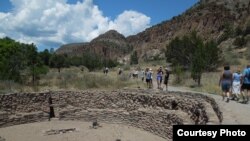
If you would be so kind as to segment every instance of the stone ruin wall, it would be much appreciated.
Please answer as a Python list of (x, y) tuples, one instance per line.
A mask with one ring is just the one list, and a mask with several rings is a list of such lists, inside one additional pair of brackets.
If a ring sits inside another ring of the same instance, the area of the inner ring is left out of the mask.
[(222, 122), (222, 115), (216, 102), (211, 98), (200, 94), (196, 94), (175, 92), (166, 93), (166, 92), (159, 93), (159, 92), (144, 90), (118, 90), (116, 91), (83, 91), (79, 92), (73, 91), (61, 91), (38, 93), (25, 93), (0, 95), (0, 127), (10, 126), (27, 123), (46, 121), (48, 120), (48, 98), (51, 96), (56, 117), (62, 120), (76, 120), (92, 122), (93, 121), (122, 124), (133, 126), (145, 130), (167, 139), (172, 139), (172, 125), (181, 124), (206, 124), (210, 122), (211, 117), (208, 111), (213, 111), (216, 116), (218, 122)]

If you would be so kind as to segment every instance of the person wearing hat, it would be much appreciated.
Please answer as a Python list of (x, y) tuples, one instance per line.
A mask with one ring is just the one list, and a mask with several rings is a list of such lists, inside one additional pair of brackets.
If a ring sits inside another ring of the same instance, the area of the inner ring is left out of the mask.
[(168, 90), (168, 83), (170, 72), (169, 74), (169, 69), (167, 68), (165, 68), (166, 74), (165, 72), (164, 82), (166, 89), (167, 92)]

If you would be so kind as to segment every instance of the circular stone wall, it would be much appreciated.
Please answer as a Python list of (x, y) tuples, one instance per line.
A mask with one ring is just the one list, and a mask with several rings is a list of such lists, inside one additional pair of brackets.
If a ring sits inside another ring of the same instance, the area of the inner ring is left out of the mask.
[(167, 93), (165, 92), (160, 92), (152, 90), (119, 90), (115, 91), (83, 91), (79, 92), (73, 91), (62, 91), (38, 93), (24, 93), (16, 94), (0, 95), (0, 127), (3, 127), (34, 122), (48, 121), (48, 113), (52, 108), (57, 119), (65, 121), (74, 120), (89, 122), (97, 121), (101, 123), (109, 123), (133, 126), (142, 130), (150, 132), (163, 138), (171, 140), (172, 138), (172, 125), (181, 124), (217, 124), (222, 121), (222, 115), (217, 104), (212, 98), (199, 94), (172, 92)]

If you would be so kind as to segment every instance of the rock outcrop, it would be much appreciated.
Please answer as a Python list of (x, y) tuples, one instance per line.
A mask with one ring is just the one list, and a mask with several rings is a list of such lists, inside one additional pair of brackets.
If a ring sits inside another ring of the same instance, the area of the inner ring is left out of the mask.
[(69, 56), (82, 56), (83, 53), (87, 52), (91, 52), (96, 54), (101, 57), (106, 59), (117, 60), (121, 60), (128, 54), (133, 50), (132, 46), (128, 43), (125, 37), (121, 34), (114, 30), (111, 30), (103, 34), (94, 39), (90, 42), (86, 43), (79, 43), (67, 44), (62, 46), (57, 50), (56, 51), (57, 54), (66, 54)]
[(237, 1), (233, 0), (202, 0), (196, 4), (182, 14), (174, 17), (170, 20), (160, 23), (149, 28), (142, 32), (132, 36), (127, 37), (128, 42), (137, 50), (142, 60), (147, 60), (153, 57), (147, 55), (152, 49), (161, 51), (157, 56), (164, 56), (164, 50), (168, 44), (172, 39), (176, 37), (180, 37), (193, 31), (196, 31), (203, 39), (207, 40), (211, 40), (219, 41), (225, 31), (226, 26), (230, 25), (231, 30), (235, 30), (237, 28), (244, 30), (250, 22), (250, 0), (241, 0)]

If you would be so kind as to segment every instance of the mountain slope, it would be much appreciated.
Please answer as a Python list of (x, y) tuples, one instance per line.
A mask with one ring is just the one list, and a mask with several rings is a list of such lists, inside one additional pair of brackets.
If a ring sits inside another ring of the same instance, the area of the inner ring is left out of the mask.
[(227, 25), (232, 25), (233, 28), (240, 26), (240, 28), (245, 28), (244, 26), (249, 19), (250, 11), (250, 0), (241, 0), (237, 1), (231, 0), (201, 0), (201, 1), (181, 15), (174, 17), (169, 21), (165, 21), (146, 30), (136, 35), (128, 37), (127, 39), (135, 48), (139, 53), (141, 59), (146, 60), (153, 57), (149, 55), (156, 55), (151, 53), (152, 50), (157, 50), (161, 54), (158, 56), (164, 56), (164, 50), (166, 46), (174, 37), (181, 36), (185, 34), (196, 30), (198, 34), (206, 40), (213, 39), (218, 41), (223, 34)]
[(59, 54), (67, 54), (69, 56), (76, 56), (81, 55), (78, 53), (83, 53), (87, 48), (89, 45), (89, 43), (72, 43), (70, 44), (62, 45), (58, 50), (57, 48), (56, 53)]
[(250, 0), (200, 0), (199, 2), (182, 14), (174, 17), (170, 20), (155, 25), (136, 35), (130, 36), (126, 38), (116, 31), (112, 30), (105, 33), (94, 39), (89, 43), (73, 44), (65, 45), (58, 49), (57, 53), (64, 53), (72, 55), (80, 55), (87, 50), (90, 50), (98, 54), (107, 58), (114, 59), (123, 60), (125, 56), (129, 56), (133, 49), (137, 51), (140, 61), (147, 61), (157, 59), (164, 59), (166, 47), (171, 40), (176, 37), (180, 37), (195, 30), (204, 40), (216, 40), (222, 48), (226, 46), (234, 46), (233, 43), (237, 38), (244, 38), (247, 43), (243, 46), (246, 47), (250, 42), (249, 34), (250, 30)]
[(57, 50), (56, 51), (57, 54), (66, 54), (69, 56), (80, 56), (85, 52), (92, 52), (99, 55), (99, 56), (104, 57), (107, 59), (117, 60), (121, 62), (122, 64), (123, 57), (130, 53), (131, 52), (133, 48), (128, 44), (126, 38), (121, 34), (114, 30), (111, 30), (107, 32), (103, 34), (102, 34), (88, 43), (79, 43), (67, 44), (62, 46)]

